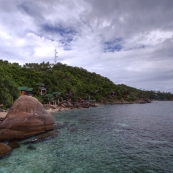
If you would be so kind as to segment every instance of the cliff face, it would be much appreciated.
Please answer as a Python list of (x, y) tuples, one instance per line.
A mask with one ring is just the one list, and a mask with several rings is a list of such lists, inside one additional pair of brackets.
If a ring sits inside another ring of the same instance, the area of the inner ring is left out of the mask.
[(47, 131), (53, 129), (55, 122), (55, 121), (54, 117), (47, 112), (39, 101), (35, 98), (28, 96), (20, 96), (14, 103), (7, 115), (5, 119), (0, 125), (0, 141), (2, 141), (18, 139), (24, 138), (29, 136)]

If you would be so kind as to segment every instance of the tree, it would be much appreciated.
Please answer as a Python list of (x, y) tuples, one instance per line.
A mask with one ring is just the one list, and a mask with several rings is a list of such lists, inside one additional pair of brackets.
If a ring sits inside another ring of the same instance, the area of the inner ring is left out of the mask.
[(1, 75), (0, 78), (0, 104), (2, 104), (6, 107), (10, 107), (15, 99), (17, 99), (17, 98), (19, 95), (18, 87), (17, 84), (8, 77), (4, 75)]

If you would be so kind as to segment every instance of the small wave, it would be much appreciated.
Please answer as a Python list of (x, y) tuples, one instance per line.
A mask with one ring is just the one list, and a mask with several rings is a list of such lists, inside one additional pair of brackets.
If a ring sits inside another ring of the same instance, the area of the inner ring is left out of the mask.
[(146, 141), (154, 144), (163, 144), (167, 143), (167, 141), (163, 141), (153, 140), (150, 140)]
[(117, 123), (118, 125), (124, 127), (128, 127), (129, 125), (122, 123)]

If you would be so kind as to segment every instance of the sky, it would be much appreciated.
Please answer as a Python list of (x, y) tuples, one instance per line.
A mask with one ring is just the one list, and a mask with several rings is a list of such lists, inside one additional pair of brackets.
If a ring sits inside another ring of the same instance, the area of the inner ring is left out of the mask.
[(57, 52), (57, 61), (67, 65), (81, 67), (91, 72), (94, 72), (110, 79), (116, 84), (123, 84), (134, 87), (139, 89), (160, 91), (173, 92), (173, 0), (0, 0), (0, 59), (7, 60), (10, 62), (17, 62), (22, 65), (26, 63), (36, 63), (47, 62), (54, 63), (55, 48)]

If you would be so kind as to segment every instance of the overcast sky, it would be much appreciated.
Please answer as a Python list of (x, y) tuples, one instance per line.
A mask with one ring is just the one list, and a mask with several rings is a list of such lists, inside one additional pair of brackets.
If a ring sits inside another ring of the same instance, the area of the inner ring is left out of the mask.
[(11, 62), (17, 62), (21, 65), (25, 63), (36, 63), (47, 62), (54, 63), (54, 54), (56, 49), (58, 53), (57, 61), (68, 65), (81, 67), (91, 72), (95, 72), (109, 78), (116, 84), (125, 84), (137, 88), (141, 88), (147, 90), (156, 90), (173, 92), (173, 0), (0, 0), (0, 59), (7, 60)]

